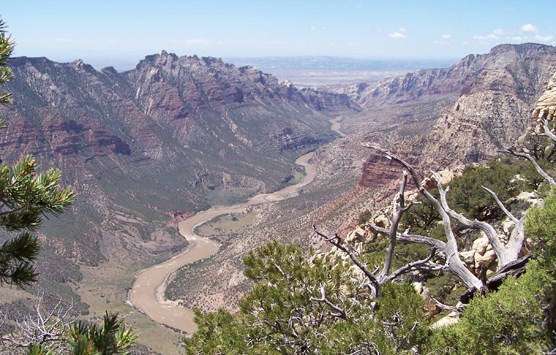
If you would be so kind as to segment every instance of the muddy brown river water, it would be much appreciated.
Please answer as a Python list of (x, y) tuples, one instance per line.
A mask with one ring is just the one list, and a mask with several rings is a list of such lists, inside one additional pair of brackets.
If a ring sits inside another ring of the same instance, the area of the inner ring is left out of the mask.
[(219, 251), (218, 243), (207, 238), (201, 237), (194, 233), (195, 228), (218, 216), (243, 212), (250, 206), (279, 201), (298, 195), (302, 187), (312, 182), (316, 174), (316, 166), (309, 161), (315, 153), (308, 153), (298, 158), (295, 163), (305, 168), (305, 175), (302, 182), (271, 193), (258, 195), (251, 198), (247, 202), (231, 206), (221, 206), (202, 211), (179, 223), (179, 231), (189, 242), (188, 248), (180, 254), (168, 260), (143, 270), (138, 275), (128, 295), (128, 302), (137, 309), (145, 314), (158, 323), (189, 333), (194, 332), (197, 327), (193, 320), (194, 316), (192, 311), (169, 300), (165, 299), (164, 292), (170, 275), (183, 266), (210, 257)]

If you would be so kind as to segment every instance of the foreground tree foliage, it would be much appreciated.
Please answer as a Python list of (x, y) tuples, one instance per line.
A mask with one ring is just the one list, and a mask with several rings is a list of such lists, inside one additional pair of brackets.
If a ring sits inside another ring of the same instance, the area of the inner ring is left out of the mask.
[(325, 256), (312, 253), (304, 254), (299, 245), (283, 245), (277, 242), (271, 243), (249, 254), (245, 259), (245, 275), (256, 283), (240, 302), (239, 311), (233, 315), (223, 310), (206, 314), (196, 310), (196, 319), (199, 329), (191, 338), (184, 340), (187, 354), (205, 353), (217, 354), (238, 353), (329, 353), (333, 354), (352, 353), (408, 353), (425, 339), (428, 333), (422, 322), (424, 301), (408, 283), (390, 284), (382, 290), (384, 302), (377, 308), (365, 283), (365, 276), (355, 277), (350, 263), (339, 261), (329, 255)]
[[(3, 164), (0, 159), (0, 225), (5, 231), (20, 233), (0, 245), (0, 284), (15, 285), (21, 287), (38, 281), (34, 264), (40, 248), (37, 237), (32, 234), (41, 224), (46, 215), (56, 216), (64, 212), (75, 199), (75, 191), (70, 187), (60, 188), (61, 171), (54, 169), (48, 169), (42, 173), (38, 173), (35, 158), (26, 154), (18, 163), (12, 166)], [(60, 353), (87, 354), (114, 354), (125, 353), (136, 341), (137, 335), (133, 330), (127, 329), (117, 314), (106, 313), (101, 324), (97, 324), (64, 319), (69, 313), (56, 307), (50, 312), (42, 313), (39, 299), (35, 315), (19, 322), (19, 333), (1, 338), (1, 350), (9, 353), (18, 352), (23, 348), (27, 348), (29, 354), (56, 354)], [(13, 51), (14, 45), (6, 32), (6, 24), (0, 19), (0, 85), (7, 83), (13, 76), (11, 69), (7, 66), (7, 62)], [(11, 103), (11, 94), (3, 89), (0, 93), (0, 105), (7, 105)]]
[[(362, 255), (338, 235), (326, 235), (313, 226), (316, 233), (336, 248), (336, 253), (303, 255), (300, 245), (287, 246), (272, 242), (245, 257), (245, 275), (254, 282), (253, 289), (243, 297), (235, 314), (221, 310), (206, 315), (196, 310), (197, 333), (185, 341), (186, 353), (332, 353), (345, 354), (420, 353), (453, 354), (541, 353), (555, 351), (556, 307), (554, 262), (556, 254), (556, 198), (553, 193), (546, 198), (545, 206), (532, 209), (527, 216), (528, 203), (515, 198), (522, 191), (535, 191), (543, 181), (549, 185), (556, 184), (534, 158), (529, 159), (542, 178), (532, 174), (532, 169), (519, 162), (497, 161), (483, 167), (469, 167), (448, 187), (442, 184), (440, 176), (434, 173), (435, 189), (426, 189), (413, 167), (400, 158), (380, 148), (368, 146), (383, 153), (405, 169), (399, 191), (392, 200), (390, 226), (373, 225), (368, 212), (359, 219), (379, 237)], [(496, 260), (489, 276), (465, 263), (460, 253), (468, 249), (470, 241), (480, 237), (485, 238)], [(467, 288), (457, 305), (443, 304), (429, 294), (427, 303), (415, 291), (410, 281), (424, 281), (447, 294), (458, 289), (458, 284)], [(435, 313), (429, 313), (431, 304), (436, 308), (462, 314), (456, 325), (431, 327)], [(406, 200), (406, 188), (410, 178), (421, 198)], [(504, 229), (500, 224), (503, 219), (512, 226)], [(439, 275), (452, 274), (439, 282)]]
[(555, 278), (550, 272), (542, 267), (536, 262), (530, 262), (528, 271), (518, 278), (511, 276), (506, 279), (498, 291), (472, 300), (468, 306), (464, 309), (462, 318), (457, 324), (436, 330), (426, 347), (426, 353), (447, 354), (540, 354), (549, 352), (554, 346), (554, 335), (547, 327), (547, 318), (544, 306), (553, 301), (555, 289)]
[(70, 187), (63, 189), (58, 186), (61, 175), (59, 170), (49, 169), (43, 173), (37, 173), (35, 159), (30, 156), (26, 156), (14, 166), (0, 165), (0, 226), (10, 232), (16, 231), (21, 233), (0, 246), (0, 282), (22, 286), (36, 281), (37, 275), (32, 265), (39, 251), (39, 244), (36, 237), (31, 234), (41, 224), (43, 216), (48, 213), (55, 216), (63, 212), (75, 198), (75, 193)]
[(86, 322), (79, 322), (71, 328), (68, 334), (68, 342), (72, 349), (72, 353), (77, 355), (98, 354), (125, 354), (130, 347), (135, 343), (138, 335), (131, 329), (127, 329), (122, 319), (118, 318), (118, 314), (107, 313), (104, 316), (101, 324), (93, 324)]
[[(27, 328), (34, 334), (23, 334), (18, 343), (13, 339), (4, 339), (9, 345), (3, 348), (10, 352), (16, 352), (20, 347), (28, 348), (28, 355), (49, 355), (59, 354), (90, 355), (129, 354), (128, 350), (135, 342), (138, 336), (136, 332), (131, 329), (127, 329), (121, 318), (116, 314), (106, 312), (100, 324), (82, 321), (67, 320), (63, 317), (59, 318), (51, 314), (47, 316), (47, 322), (43, 321), (41, 313), (38, 318), (32, 321), (40, 323), (39, 327), (31, 327)], [(25, 336), (34, 341), (24, 344)], [(40, 332), (41, 325), (45, 327), (46, 332)]]
[[(75, 199), (75, 193), (71, 187), (63, 189), (58, 186), (61, 176), (60, 170), (49, 169), (43, 173), (36, 173), (37, 166), (34, 158), (27, 155), (14, 166), (0, 164), (0, 224), (7, 232), (19, 232), (20, 234), (0, 245), (0, 283), (13, 284), (19, 286), (27, 285), (36, 281), (37, 277), (33, 264), (39, 250), (39, 245), (36, 237), (31, 234), (41, 224), (43, 216), (47, 214), (57, 215), (63, 212)], [(10, 39), (5, 30), (5, 23), (0, 19), (0, 84), (6, 84), (13, 76), (11, 69), (7, 66), (7, 61), (14, 49), (14, 44)], [(11, 103), (11, 95), (4, 90), (0, 94), (0, 104), (5, 105)]]

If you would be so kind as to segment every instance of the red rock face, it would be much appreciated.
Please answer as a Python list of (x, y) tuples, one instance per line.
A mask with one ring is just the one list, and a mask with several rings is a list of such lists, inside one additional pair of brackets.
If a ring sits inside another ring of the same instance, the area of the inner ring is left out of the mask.
[[(44, 58), (15, 58), (11, 62), (15, 77), (6, 89), (13, 94), (14, 104), (2, 111), (8, 122), (8, 128), (0, 132), (0, 158), (7, 163), (15, 162), (23, 153), (32, 153), (43, 166), (62, 168), (65, 183), (74, 185), (80, 198), (72, 211), (68, 212), (68, 223), (56, 228), (56, 232), (78, 244), (52, 241), (56, 236), (48, 235), (45, 240), (62, 255), (90, 264), (131, 252), (138, 263), (160, 257), (161, 253), (183, 246), (183, 240), (167, 231), (168, 216), (177, 219), (213, 202), (224, 203), (220, 195), (233, 200), (258, 192), (278, 189), (291, 174), (291, 164), (295, 157), (333, 139), (335, 135), (329, 128), (328, 115), (359, 110), (347, 96), (298, 89), (250, 67), (238, 68), (215, 58), (181, 57), (164, 52), (144, 58), (132, 71), (119, 73), (112, 68), (97, 70), (81, 61), (70, 63), (56, 63)], [(89, 259), (79, 248), (96, 256)]]
[(393, 181), (400, 180), (401, 174), (400, 166), (381, 155), (376, 153), (372, 153), (363, 165), (361, 177), (358, 185), (369, 188), (378, 188), (389, 184)]

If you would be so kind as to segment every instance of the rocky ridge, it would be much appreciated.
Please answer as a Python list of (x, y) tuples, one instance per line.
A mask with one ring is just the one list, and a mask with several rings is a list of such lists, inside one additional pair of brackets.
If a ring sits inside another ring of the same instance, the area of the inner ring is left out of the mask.
[[(556, 69), (556, 47), (537, 44), (524, 44), (520, 45), (501, 45), (493, 48), (490, 53), (482, 55), (471, 55), (464, 58), (450, 68), (420, 71), (380, 83), (357, 101), (364, 107), (368, 107), (366, 103), (373, 104), (375, 108), (388, 103), (392, 108), (403, 106), (403, 102), (413, 100), (432, 103), (441, 98), (452, 98), (445, 101), (447, 105), (444, 111), (437, 112), (435, 119), (428, 130), (402, 140), (385, 140), (380, 138), (379, 143), (387, 146), (426, 169), (438, 169), (487, 160), (497, 155), (499, 151), (515, 144), (530, 125), (530, 115), (534, 108), (536, 102)], [(365, 186), (369, 186), (373, 172), (380, 168), (370, 162), (365, 166), (361, 181)], [(403, 117), (396, 116), (401, 122), (397, 124), (391, 123), (393, 134), (405, 129), (406, 123)], [(389, 120), (395, 122), (396, 113)]]
[[(519, 137), (540, 122), (541, 119), (553, 120), (556, 112), (556, 59), (552, 50), (543, 66), (534, 65), (521, 56), (520, 60), (525, 62), (502, 61), (506, 65), (502, 71), (511, 73), (514, 81), (510, 81), (502, 72), (500, 68), (491, 68), (491, 71), (482, 74), (482, 81), (471, 89), (475, 92), (464, 95), (456, 102), (455, 113), (460, 110), (459, 105), (471, 106), (472, 99), (477, 108), (477, 101), (484, 100), (484, 105), (478, 105), (478, 111), (490, 106), (490, 112), (494, 111), (492, 106), (496, 105), (496, 112), (503, 114), (499, 119), (500, 127), (514, 133), (514, 137)], [(485, 234), (482, 231), (470, 245), (459, 252), (459, 256), (469, 270), (478, 275), (492, 276), (496, 270), (497, 262), (496, 255)], [(361, 254), (365, 249), (365, 243), (374, 243), (379, 237), (363, 224), (349, 229), (344, 240)], [(425, 308), (432, 318), (443, 311), (431, 297), (430, 290), (421, 282), (414, 282), (415, 289), (428, 302)], [(530, 108), (515, 111), (520, 113), (523, 127), (520, 132), (513, 132), (515, 120), (507, 119), (513, 108), (499, 104), (504, 101), (508, 102), (517, 101), (519, 97), (524, 101), (519, 104)], [(377, 210), (369, 222), (380, 227), (389, 228), (390, 224), (391, 207), (384, 207)], [(513, 202), (520, 201), (526, 206), (533, 207), (543, 202), (535, 192), (523, 192), (512, 198)], [(495, 224), (502, 242), (507, 242), (507, 237), (514, 227), (514, 223), (507, 217)], [(365, 177), (371, 179), (385, 166), (391, 166), (373, 155), (367, 160), (368, 168), (372, 173)], [(434, 328), (442, 327), (457, 322), (461, 313), (457, 311), (453, 311), (433, 323)], [(443, 183), (449, 183), (454, 176), (459, 174), (461, 169), (445, 170), (440, 173)], [(383, 180), (377, 179), (373, 186), (389, 183), (391, 170), (387, 169)], [(522, 48), (508, 48), (504, 47), (492, 49), (495, 54), (507, 49), (523, 55)], [(452, 124), (466, 125), (464, 114), (452, 118)], [(410, 201), (418, 195), (415, 191), (408, 191), (406, 195), (406, 201)], [(537, 74), (533, 79), (524, 74), (525, 68), (532, 70)], [(333, 252), (337, 257), (346, 259), (344, 254), (337, 250)], [(422, 183), (427, 189), (432, 178), (427, 178)], [(483, 153), (489, 157), (497, 152)], [(477, 126), (473, 132), (481, 131), (481, 127)], [(493, 98), (498, 96), (503, 96), (497, 102)], [(474, 116), (480, 117), (481, 113), (477, 111)], [(462, 161), (473, 162), (475, 158)], [(528, 252), (525, 245), (522, 253)], [(541, 84), (548, 80), (546, 87)], [(534, 97), (539, 98), (531, 104)], [(478, 137), (475, 132), (471, 138)], [(516, 80), (521, 80), (523, 87)], [(447, 115), (453, 114), (451, 109)], [(440, 119), (438, 126), (442, 127)], [(503, 86), (503, 93), (499, 92)], [(520, 97), (519, 92), (525, 94)], [(486, 117), (487, 121), (493, 117)]]
[[(7, 118), (7, 128), (0, 133), (1, 159), (9, 164), (25, 153), (33, 154), (42, 166), (62, 168), (64, 183), (75, 187), (80, 198), (71, 210), (53, 223), (47, 222), (41, 239), (49, 258), (100, 268), (106, 263), (123, 265), (122, 270), (152, 264), (183, 248), (187, 244), (174, 228), (172, 218), (186, 215), (209, 206), (239, 200), (255, 193), (276, 190), (292, 180), (292, 162), (298, 156), (334, 139), (336, 134), (329, 129), (329, 118), (336, 114), (359, 111), (358, 107), (347, 96), (297, 88), (250, 67), (236, 67), (216, 58), (182, 57), (163, 52), (144, 58), (134, 70), (120, 73), (110, 67), (98, 70), (80, 60), (70, 63), (57, 63), (44, 58), (15, 58), (10, 61), (15, 77), (6, 88), (13, 96), (15, 102), (0, 113)], [(43, 281), (49, 277), (48, 260), (38, 264)]]
[(551, 78), (545, 91), (541, 96), (537, 102), (534, 109), (532, 114), (533, 118), (540, 120), (545, 119), (550, 121), (554, 120), (556, 112), (556, 71)]

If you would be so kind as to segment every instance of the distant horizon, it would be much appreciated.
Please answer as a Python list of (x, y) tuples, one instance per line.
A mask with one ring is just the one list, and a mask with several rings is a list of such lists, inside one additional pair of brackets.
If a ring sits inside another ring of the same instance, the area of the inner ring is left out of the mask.
[(79, 58), (88, 63), (108, 62), (137, 63), (146, 55), (160, 52), (164, 49), (171, 53), (223, 58), (298, 57), (308, 56), (392, 60), (396, 58), (407, 60), (461, 58), (469, 54), (482, 54), (499, 44), (532, 42), (551, 45), (556, 45), (556, 32), (548, 14), (556, 12), (556, 2), (547, 0), (528, 2), (517, 0), (471, 0), (463, 2), (397, 0), (388, 2), (365, 0), (291, 0), (271, 1), (237, 0), (233, 2), (222, 0), (207, 2), (184, 0), (161, 0), (154, 4), (145, 0), (131, 0), (83, 2), (60, 0), (53, 2), (0, 0), (2, 10), (0, 14), (17, 45), (13, 56), (44, 57), (57, 61), (70, 62)]
[[(329, 70), (333, 69), (352, 70), (362, 70), (372, 63), (387, 63), (398, 64), (397, 68), (411, 67), (417, 69), (425, 69), (430, 67), (428, 66), (423, 67), (411, 65), (412, 64), (421, 63), (425, 65), (432, 64), (442, 64), (446, 66), (453, 64), (462, 58), (406, 58), (402, 57), (396, 58), (363, 58), (340, 56), (318, 55), (288, 56), (251, 56), (229, 57), (218, 57), (195, 54), (179, 54), (166, 51), (167, 53), (177, 55), (178, 57), (187, 56), (189, 57), (196, 56), (200, 58), (206, 57), (217, 58), (234, 65), (239, 66), (250, 65), (259, 68), (270, 69), (275, 67), (279, 69), (316, 69)], [(25, 57), (30, 58), (45, 58), (54, 62), (63, 63), (70, 63), (79, 61), (92, 66), (98, 70), (109, 67), (113, 67), (118, 71), (126, 71), (134, 69), (138, 63), (147, 57), (153, 55), (161, 54), (164, 50), (157, 53), (149, 53), (136, 60), (132, 59), (112, 58), (93, 58), (89, 59), (79, 58), (51, 58), (47, 56), (13, 56), (13, 58)], [(322, 63), (327, 61), (332, 64), (337, 63), (360, 63), (360, 67), (343, 68), (338, 65), (331, 68), (323, 68)], [(298, 63), (299, 59), (314, 60), (319, 60), (313, 67), (307, 63)], [(276, 65), (277, 61), (287, 62), (289, 65)], [(261, 66), (265, 61), (275, 63), (271, 66), (266, 64)], [(390, 71), (397, 71), (397, 69), (387, 70)]]

